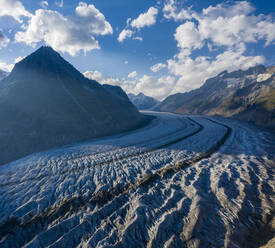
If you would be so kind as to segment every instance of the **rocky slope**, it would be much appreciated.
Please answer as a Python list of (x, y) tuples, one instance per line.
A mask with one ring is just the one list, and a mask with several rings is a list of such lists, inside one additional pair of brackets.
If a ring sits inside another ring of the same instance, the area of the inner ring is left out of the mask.
[(42, 47), (35, 52), (16, 64), (10, 75), (0, 82), (0, 114), (1, 118), (0, 127), (0, 165), (31, 153), (75, 142), (81, 141), (100, 136), (107, 135), (128, 130), (141, 124), (145, 119), (128, 99), (119, 97), (111, 93), (97, 82), (86, 78), (70, 64), (66, 61), (50, 47)]
[(225, 71), (210, 79), (206, 80), (203, 86), (198, 89), (185, 93), (179, 93), (168, 97), (155, 109), (162, 111), (167, 111), (181, 113), (211, 115), (221, 115), (227, 117), (233, 117), (241, 120), (253, 122), (258, 125), (269, 127), (275, 127), (275, 67), (270, 67), (266, 68), (260, 64), (259, 66), (253, 67), (245, 71), (240, 70), (229, 73)]
[(147, 96), (142, 93), (140, 93), (137, 95), (135, 95), (131, 93), (129, 93), (128, 96), (132, 103), (139, 109), (143, 110), (147, 110), (151, 109), (155, 107), (159, 104), (159, 101), (155, 99), (152, 97)]

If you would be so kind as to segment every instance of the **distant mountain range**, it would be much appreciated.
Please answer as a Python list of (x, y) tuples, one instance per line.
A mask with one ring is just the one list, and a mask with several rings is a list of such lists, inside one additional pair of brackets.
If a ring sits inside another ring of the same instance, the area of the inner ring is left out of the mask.
[(147, 96), (142, 93), (140, 93), (137, 95), (130, 93), (129, 92), (128, 96), (130, 100), (138, 109), (143, 110), (148, 110), (153, 108), (157, 106), (156, 105), (160, 103), (160, 102), (152, 97)]
[(215, 77), (209, 79), (198, 89), (185, 93), (179, 93), (168, 97), (159, 105), (155, 109), (159, 111), (166, 111), (187, 114), (220, 115), (227, 117), (233, 117), (242, 120), (252, 122), (258, 125), (274, 128), (275, 126), (275, 67), (270, 67), (266, 68), (262, 65), (261, 65), (250, 68), (245, 71), (240, 70), (229, 73), (226, 70)]
[(102, 86), (97, 82), (86, 78), (77, 70), (50, 47), (42, 47), (15, 65), (9, 76), (0, 81), (0, 114), (1, 118), (0, 127), (0, 164), (3, 164), (31, 153), (97, 137), (125, 131), (138, 126), (142, 124), (146, 118), (138, 112), (137, 108), (130, 102), (127, 96), (120, 87), (108, 86), (109, 85)]
[(1, 80), (6, 77), (7, 77), (9, 73), (0, 69), (0, 80)]

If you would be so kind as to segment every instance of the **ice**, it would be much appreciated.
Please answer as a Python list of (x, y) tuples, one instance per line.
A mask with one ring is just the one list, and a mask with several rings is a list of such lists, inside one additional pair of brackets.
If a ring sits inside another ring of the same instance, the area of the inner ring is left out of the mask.
[[(185, 116), (165, 113), (145, 112), (156, 117), (148, 126), (134, 131), (31, 155), (25, 158), (0, 167), (0, 247), (7, 247), (185, 247), (242, 247), (244, 238), (250, 235), (257, 221), (265, 218), (270, 215), (275, 202), (274, 157), (274, 140), (270, 134), (245, 124), (222, 118), (210, 119), (198, 116)], [(231, 130), (231, 134), (223, 144), (222, 140)], [(8, 233), (8, 228), (14, 231)]]

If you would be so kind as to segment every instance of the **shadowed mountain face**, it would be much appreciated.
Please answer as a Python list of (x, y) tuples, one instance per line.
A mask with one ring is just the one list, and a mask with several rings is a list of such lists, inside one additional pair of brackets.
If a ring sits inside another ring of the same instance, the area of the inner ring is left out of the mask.
[(147, 96), (142, 93), (140, 93), (137, 95), (135, 95), (131, 93), (129, 93), (128, 96), (132, 103), (139, 109), (144, 110), (148, 110), (153, 108), (156, 107), (157, 103), (158, 105), (159, 103), (160, 102), (152, 97)]
[(0, 80), (1, 80), (7, 76), (8, 76), (9, 73), (0, 69)]
[(103, 85), (102, 85), (105, 90), (119, 98), (126, 101), (129, 101), (129, 99), (127, 95), (122, 89), (121, 87), (117, 86), (110, 85), (106, 84), (105, 84)]
[(192, 114), (215, 115), (221, 115), (227, 117), (233, 117), (242, 120), (252, 122), (258, 125), (274, 128), (275, 124), (275, 67), (270, 67), (266, 68), (260, 64), (259, 66), (253, 67), (245, 71), (240, 70), (229, 73), (225, 71), (213, 78), (206, 80), (203, 86), (198, 89), (185, 93), (179, 93), (168, 97), (155, 109), (161, 111), (167, 111), (179, 113)]
[[(0, 137), (1, 141), (0, 150), (0, 164), (3, 164), (31, 153), (75, 142), (81, 141), (100, 136), (107, 135), (128, 130), (136, 127), (142, 123), (145, 117), (141, 115), (127, 97), (120, 97), (107, 90), (97, 82), (86, 78), (70, 64), (62, 58), (59, 54), (49, 47), (41, 47), (41, 48), (18, 63), (17, 63), (9, 76), (0, 81), (0, 114), (1, 118), (0, 127)], [(118, 90), (125, 94), (120, 88)]]

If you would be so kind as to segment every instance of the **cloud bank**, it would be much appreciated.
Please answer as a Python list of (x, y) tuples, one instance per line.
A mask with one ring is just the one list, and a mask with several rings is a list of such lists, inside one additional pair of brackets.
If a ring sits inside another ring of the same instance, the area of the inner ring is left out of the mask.
[(22, 17), (31, 17), (32, 15), (31, 13), (26, 10), (25, 9), (21, 2), (16, 0), (0, 0), (0, 17), (3, 16), (9, 16), (14, 19), (18, 22), (21, 23), (23, 22)]
[(34, 46), (37, 42), (43, 41), (48, 45), (52, 47), (57, 51), (66, 52), (73, 56), (82, 50), (85, 52), (100, 48), (99, 44), (95, 37), (101, 35), (113, 34), (113, 30), (109, 22), (107, 22), (103, 14), (92, 4), (89, 5), (81, 1), (77, 7), (76, 7), (74, 15), (66, 17), (56, 11), (43, 9), (36, 10), (34, 15), (30, 19), (24, 31), (20, 31), (15, 34), (15, 42), (22, 42)]

